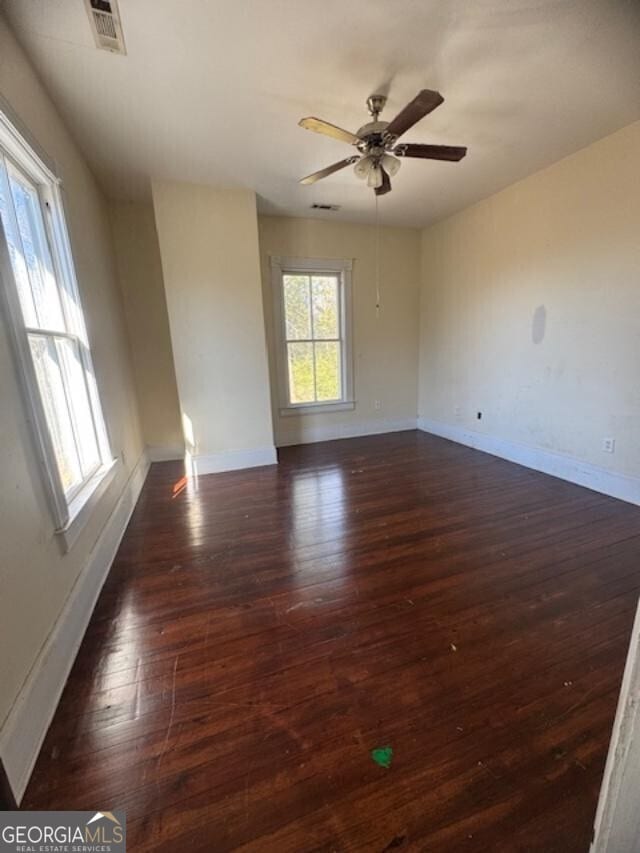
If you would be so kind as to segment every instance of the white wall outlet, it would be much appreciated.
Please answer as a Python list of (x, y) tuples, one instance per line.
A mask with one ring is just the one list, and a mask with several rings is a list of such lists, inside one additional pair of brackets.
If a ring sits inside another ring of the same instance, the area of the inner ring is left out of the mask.
[(461, 407), (459, 406), (455, 406), (454, 409), (454, 415), (456, 420), (460, 420), (461, 418)]
[(376, 410), (380, 410), (381, 408), (381, 401), (379, 400), (375, 400), (374, 403), (374, 409)]
[(615, 453), (615, 439), (611, 437), (605, 437), (602, 441), (602, 449), (604, 452), (611, 453)]

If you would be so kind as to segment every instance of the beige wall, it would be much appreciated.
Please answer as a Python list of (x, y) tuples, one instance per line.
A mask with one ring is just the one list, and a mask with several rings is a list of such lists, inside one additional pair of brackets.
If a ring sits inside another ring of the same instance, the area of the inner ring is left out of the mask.
[(160, 256), (152, 203), (111, 202), (110, 211), (116, 254), (119, 280), (123, 294), (126, 322), (132, 354), (142, 428), (146, 444), (155, 457), (180, 455), (183, 448), (183, 437)]
[[(635, 123), (424, 232), (422, 243), (422, 292), (419, 415), (582, 460), (614, 472), (640, 476), (640, 123)], [(614, 455), (601, 451), (603, 437), (616, 438)], [(477, 410), (484, 412), (481, 422), (476, 419)]]
[[(375, 228), (371, 226), (322, 220), (261, 216), (259, 220), (260, 245), (265, 312), (269, 345), (275, 434), (277, 443), (284, 444), (363, 430), (392, 429), (415, 420), (417, 408), (418, 317), (420, 233), (414, 229), (381, 227), (379, 241), (381, 310), (376, 317)], [(276, 339), (273, 326), (273, 300), (269, 259), (271, 255), (292, 257), (352, 259), (354, 385), (356, 406), (353, 411), (282, 417), (278, 415), (275, 354)], [(375, 408), (375, 400), (380, 401), (380, 409)]]
[(0, 466), (3, 474), (0, 495), (0, 726), (57, 618), (93, 546), (143, 449), (128, 346), (126, 340), (105, 202), (89, 170), (12, 34), (0, 17), (0, 92), (48, 155), (56, 161), (58, 172), (63, 181), (69, 230), (94, 359), (95, 369), (114, 455), (119, 455), (124, 461), (116, 481), (111, 484), (70, 553), (63, 557), (56, 537), (20, 393), (5, 324), (0, 321)]
[(188, 421), (184, 431), (188, 450), (197, 457), (208, 458), (223, 459), (220, 455), (273, 449), (263, 311), (261, 294), (255, 193), (247, 190), (222, 190), (182, 183), (153, 182), (153, 196), (181, 411)]

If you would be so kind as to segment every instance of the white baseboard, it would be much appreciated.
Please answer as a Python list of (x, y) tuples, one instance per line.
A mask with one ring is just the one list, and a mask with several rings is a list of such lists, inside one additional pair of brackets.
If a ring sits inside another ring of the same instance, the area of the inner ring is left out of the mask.
[(418, 418), (418, 429), (511, 461), (524, 466), (631, 503), (640, 504), (640, 479), (606, 470), (592, 464), (550, 451), (498, 438), (461, 427), (424, 418)]
[(145, 480), (149, 467), (148, 455), (144, 452), (131, 475), (74, 585), (56, 622), (26, 680), (0, 732), (0, 755), (14, 795), (18, 803), (22, 798), (49, 726), (54, 714), (92, 613)]
[(416, 429), (416, 418), (391, 419), (380, 419), (368, 421), (347, 422), (335, 425), (314, 425), (304, 423), (304, 417), (296, 426), (279, 430), (277, 443), (279, 447), (327, 441), (354, 437), (379, 434)]
[(185, 455), (185, 451), (184, 447), (180, 448), (173, 448), (154, 446), (148, 446), (146, 450), (148, 458), (151, 463), (156, 462), (184, 460)]
[(638, 809), (638, 792), (640, 785), (640, 742), (637, 735), (640, 730), (640, 605), (636, 612), (608, 754), (594, 825), (594, 835), (589, 853), (618, 853), (637, 850), (640, 836), (640, 813)]
[(245, 450), (238, 450), (224, 451), (211, 454), (191, 456), (189, 462), (192, 476), (197, 476), (234, 470), (277, 464), (277, 455), (275, 446)]

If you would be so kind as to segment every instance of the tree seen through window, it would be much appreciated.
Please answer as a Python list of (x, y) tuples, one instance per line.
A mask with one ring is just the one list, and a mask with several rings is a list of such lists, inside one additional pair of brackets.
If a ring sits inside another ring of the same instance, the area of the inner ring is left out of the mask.
[(329, 274), (285, 274), (283, 278), (287, 361), (290, 404), (299, 404), (336, 401), (342, 399), (342, 355), (341, 350), (339, 282), (338, 276)]

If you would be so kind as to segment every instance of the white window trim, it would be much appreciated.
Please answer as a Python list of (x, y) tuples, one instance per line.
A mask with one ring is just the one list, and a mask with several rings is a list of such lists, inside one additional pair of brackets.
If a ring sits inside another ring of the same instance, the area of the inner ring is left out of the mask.
[[(59, 536), (63, 550), (67, 551), (72, 547), (91, 515), (91, 510), (116, 476), (120, 460), (105, 456), (101, 465), (69, 501), (64, 494), (28, 342), (27, 334), (4, 230), (0, 221), (0, 303), (4, 311), (16, 361), (18, 382), (26, 407), (26, 412), (43, 475), (43, 480), (56, 531)], [(43, 216), (44, 224), (58, 275), (62, 275), (73, 290), (82, 311), (64, 213), (61, 182), (24, 133), (18, 131), (12, 122), (0, 109), (0, 146), (11, 160), (15, 161), (37, 186), (40, 199), (50, 205), (51, 217)], [(105, 420), (106, 440), (110, 447), (107, 424)]]
[[(353, 410), (355, 406), (353, 372), (352, 331), (352, 274), (353, 260), (347, 259), (305, 258), (270, 256), (271, 275), (275, 332), (277, 337), (276, 350), (279, 414), (284, 417)], [(295, 404), (289, 402), (284, 301), (283, 275), (292, 273), (315, 274), (329, 273), (338, 274), (340, 282), (340, 333), (343, 350), (342, 367), (342, 382), (343, 396), (341, 400), (336, 401)]]
[(64, 525), (56, 530), (65, 551), (68, 552), (74, 545), (83, 529), (91, 517), (93, 510), (120, 470), (121, 462), (120, 458), (115, 458), (101, 466), (69, 504), (69, 521)]

